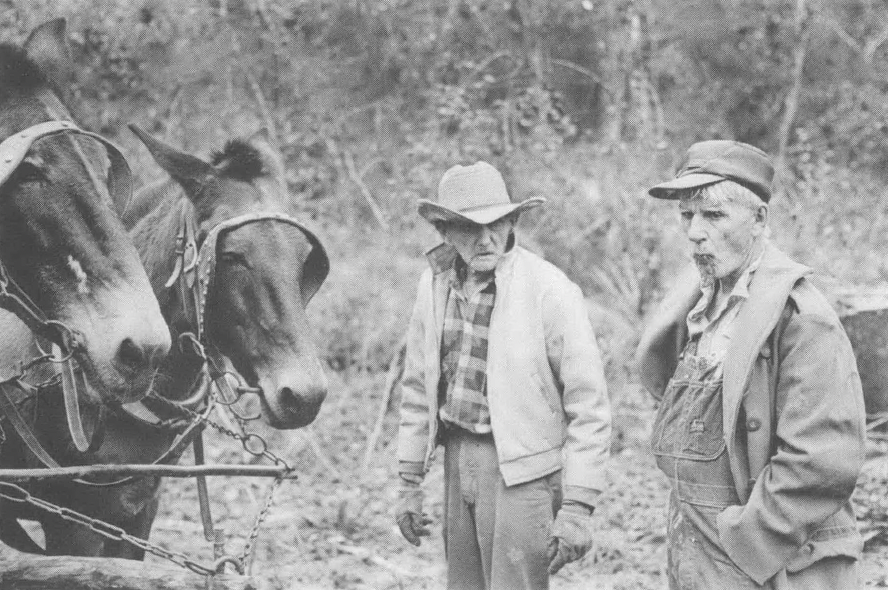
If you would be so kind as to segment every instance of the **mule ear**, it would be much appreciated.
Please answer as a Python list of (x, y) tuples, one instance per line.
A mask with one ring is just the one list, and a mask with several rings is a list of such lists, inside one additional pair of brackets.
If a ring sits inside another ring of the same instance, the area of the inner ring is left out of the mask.
[(147, 148), (158, 165), (182, 186), (188, 196), (192, 200), (198, 196), (202, 187), (215, 177), (216, 173), (214, 168), (208, 163), (190, 154), (178, 150), (153, 137), (136, 125), (131, 123), (129, 127)]
[(31, 32), (23, 47), (28, 57), (38, 65), (42, 71), (56, 87), (62, 88), (73, 79), (74, 73), (73, 63), (70, 46), (67, 39), (67, 26), (65, 18), (58, 18), (40, 25)]

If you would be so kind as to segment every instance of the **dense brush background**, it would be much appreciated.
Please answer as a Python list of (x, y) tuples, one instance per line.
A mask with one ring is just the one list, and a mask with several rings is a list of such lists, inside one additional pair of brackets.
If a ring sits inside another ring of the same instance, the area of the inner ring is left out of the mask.
[[(885, 183), (888, 172), (888, 5), (882, 0), (329, 0), (7, 0), (0, 3), (0, 38), (20, 43), (31, 28), (52, 17), (67, 17), (78, 72), (67, 92), (80, 123), (124, 145), (140, 186), (162, 175), (125, 124), (133, 121), (172, 144), (205, 156), (228, 138), (266, 128), (287, 165), (287, 184), (305, 222), (318, 231), (331, 256), (333, 272), (309, 308), (331, 382), (330, 396), (316, 423), (301, 432), (269, 433), (275, 449), (299, 465), (301, 479), (284, 485), (258, 544), (254, 573), (272, 588), (440, 588), (444, 569), (440, 530), (440, 464), (426, 486), (436, 529), (419, 551), (403, 542), (392, 522), (396, 390), (377, 440), (374, 432), (411, 307), (425, 249), (435, 243), (434, 231), (416, 215), (415, 200), (432, 195), (442, 172), (452, 164), (486, 158), (503, 170), (515, 200), (544, 195), (549, 204), (521, 219), (521, 242), (562, 268), (587, 294), (606, 364), (616, 421), (611, 483), (598, 513), (599, 545), (588, 557), (556, 576), (555, 588), (663, 588), (665, 488), (646, 447), (653, 404), (639, 389), (630, 358), (645, 314), (687, 259), (674, 207), (645, 198), (645, 188), (669, 175), (678, 156), (696, 139), (731, 138), (759, 145), (779, 162), (772, 238), (795, 258), (817, 268), (826, 284), (878, 290), (888, 278)], [(210, 548), (201, 538), (193, 484), (181, 481), (170, 484), (153, 539), (209, 560)], [(872, 462), (857, 494), (861, 520), (869, 540), (865, 573), (869, 585), (887, 585), (882, 567), (888, 469)], [(230, 551), (238, 551), (263, 499), (265, 481), (213, 479), (215, 517), (228, 529)], [(218, 460), (249, 460), (235, 443), (215, 437), (211, 454)]]

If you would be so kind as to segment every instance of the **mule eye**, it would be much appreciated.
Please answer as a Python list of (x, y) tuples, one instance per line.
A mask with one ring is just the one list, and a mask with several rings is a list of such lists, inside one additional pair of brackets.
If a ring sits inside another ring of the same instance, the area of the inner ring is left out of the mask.
[(14, 180), (21, 184), (42, 182), (46, 178), (42, 170), (35, 165), (26, 161), (22, 161), (16, 169), (13, 175)]
[(226, 251), (220, 253), (218, 257), (220, 261), (229, 264), (247, 266), (247, 262), (245, 257), (241, 253), (237, 252)]

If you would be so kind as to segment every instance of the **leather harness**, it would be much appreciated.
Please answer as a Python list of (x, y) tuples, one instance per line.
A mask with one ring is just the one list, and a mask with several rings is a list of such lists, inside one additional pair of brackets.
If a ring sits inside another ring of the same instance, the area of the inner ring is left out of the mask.
[[(52, 355), (44, 353), (28, 365), (38, 362), (53, 362), (61, 379), (69, 431), (76, 448), (81, 452), (92, 450), (100, 437), (89, 437), (84, 430), (80, 415), (78, 394), (72, 356), (83, 347), (76, 332), (61, 322), (47, 318), (45, 314), (13, 279), (0, 259), (0, 307), (16, 314), (35, 335), (49, 339), (53, 345)], [(0, 187), (7, 182), (24, 159), (34, 143), (43, 138), (64, 134), (78, 134), (97, 140), (105, 147), (111, 165), (109, 173), (109, 191), (115, 201), (129, 202), (132, 192), (131, 171), (125, 158), (117, 146), (100, 135), (80, 129), (72, 121), (56, 120), (36, 124), (5, 139), (0, 145)], [(0, 410), (4, 413), (30, 450), (45, 463), (54, 467), (58, 465), (40, 444), (13, 402), (11, 388), (29, 390), (34, 388), (22, 381), (23, 372), (0, 381)]]

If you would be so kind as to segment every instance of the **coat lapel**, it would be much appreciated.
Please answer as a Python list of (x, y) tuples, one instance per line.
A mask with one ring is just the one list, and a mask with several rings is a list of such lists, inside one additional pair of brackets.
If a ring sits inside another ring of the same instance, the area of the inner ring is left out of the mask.
[[(775, 328), (791, 292), (798, 280), (810, 273), (811, 269), (793, 261), (775, 247), (768, 244), (759, 269), (754, 274), (750, 287), (750, 295), (737, 316), (735, 334), (724, 361), (723, 400), (723, 421), (729, 453), (735, 448), (738, 416), (757, 356), (768, 337)], [(748, 468), (732, 457), (731, 466), (737, 488), (745, 490), (745, 483), (749, 478)], [(757, 396), (755, 403), (765, 403), (770, 407), (770, 392), (763, 392), (765, 397)]]

